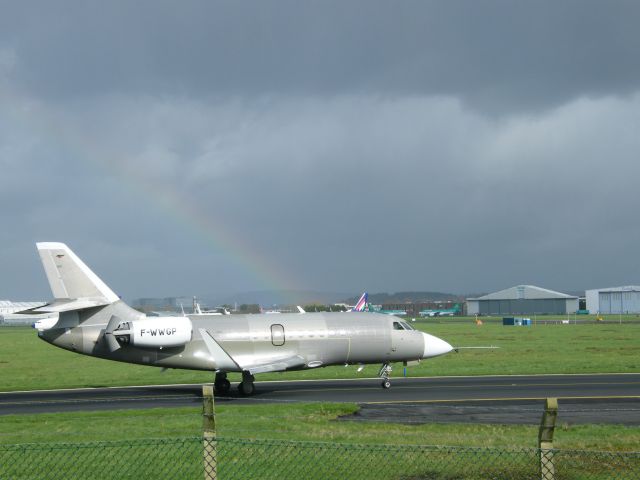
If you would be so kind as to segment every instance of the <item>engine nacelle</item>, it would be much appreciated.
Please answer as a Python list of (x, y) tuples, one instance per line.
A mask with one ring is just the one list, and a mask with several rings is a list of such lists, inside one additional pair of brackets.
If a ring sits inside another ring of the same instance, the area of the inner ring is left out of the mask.
[(123, 346), (127, 344), (138, 347), (165, 348), (183, 346), (192, 339), (192, 324), (190, 319), (186, 317), (148, 317), (143, 319), (129, 322), (123, 322), (112, 332), (119, 344)]

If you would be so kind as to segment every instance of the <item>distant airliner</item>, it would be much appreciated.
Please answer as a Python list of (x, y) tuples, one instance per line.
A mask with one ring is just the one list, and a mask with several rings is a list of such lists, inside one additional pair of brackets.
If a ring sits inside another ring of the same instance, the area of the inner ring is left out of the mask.
[(37, 325), (39, 338), (59, 347), (79, 353), (117, 361), (168, 368), (215, 371), (215, 391), (222, 393), (230, 391), (227, 372), (241, 372), (243, 378), (238, 388), (243, 395), (254, 394), (254, 375), (260, 373), (317, 368), (332, 365), (381, 363), (382, 388), (390, 388), (391, 362), (408, 362), (442, 355), (452, 351), (451, 345), (440, 338), (417, 331), (400, 319), (384, 314), (354, 312), (348, 315), (336, 312), (306, 313), (283, 313), (279, 315), (247, 314), (210, 316), (202, 314), (167, 317), (149, 317), (129, 307), (63, 243), (38, 243), (37, 246), (55, 301), (31, 311), (59, 314), (57, 322)]
[(446, 309), (429, 309), (420, 311), (419, 314), (421, 316), (435, 317), (436, 316), (452, 316), (459, 315), (461, 311), (460, 304), (455, 304), (452, 308)]
[(392, 309), (390, 310), (384, 309), (379, 305), (377, 305), (369, 304), (368, 310), (371, 312), (375, 312), (376, 313), (397, 316), (404, 316), (407, 314), (406, 310)]
[(355, 306), (349, 311), (354, 312), (364, 312), (367, 305), (368, 297), (368, 293), (364, 292), (357, 302)]

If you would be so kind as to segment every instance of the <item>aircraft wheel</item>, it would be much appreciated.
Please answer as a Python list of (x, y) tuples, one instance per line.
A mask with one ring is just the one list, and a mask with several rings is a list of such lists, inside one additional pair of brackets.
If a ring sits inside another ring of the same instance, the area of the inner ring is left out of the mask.
[(389, 389), (391, 387), (391, 383), (390, 380), (383, 380), (383, 382), (381, 384), (382, 388), (387, 389)]
[(255, 392), (255, 387), (253, 382), (241, 382), (238, 387), (241, 394), (247, 396), (253, 395)]
[(215, 386), (216, 393), (217, 392), (221, 394), (225, 394), (229, 392), (231, 387), (229, 380), (225, 379), (213, 385)]

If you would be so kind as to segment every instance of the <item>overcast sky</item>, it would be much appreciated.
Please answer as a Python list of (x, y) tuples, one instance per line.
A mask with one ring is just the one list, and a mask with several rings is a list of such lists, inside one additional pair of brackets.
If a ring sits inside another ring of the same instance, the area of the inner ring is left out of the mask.
[(338, 292), (428, 290), (462, 293), (488, 292), (523, 283), (567, 291), (640, 283), (638, 244), (640, 237), (640, 3), (633, 1), (254, 1), (101, 1), (17, 2), (0, 0), (0, 299), (47, 300), (51, 295), (34, 246), (35, 241), (64, 241), (115, 291), (124, 297), (184, 295), (227, 295), (237, 292), (287, 288)]

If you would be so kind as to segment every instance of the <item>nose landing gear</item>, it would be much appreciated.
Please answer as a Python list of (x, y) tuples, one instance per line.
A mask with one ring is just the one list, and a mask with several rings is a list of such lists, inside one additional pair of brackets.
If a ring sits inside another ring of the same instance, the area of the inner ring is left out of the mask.
[(378, 374), (378, 376), (382, 378), (382, 382), (381, 384), (382, 388), (387, 389), (391, 388), (390, 375), (392, 370), (392, 366), (388, 363), (384, 363), (381, 368)]

